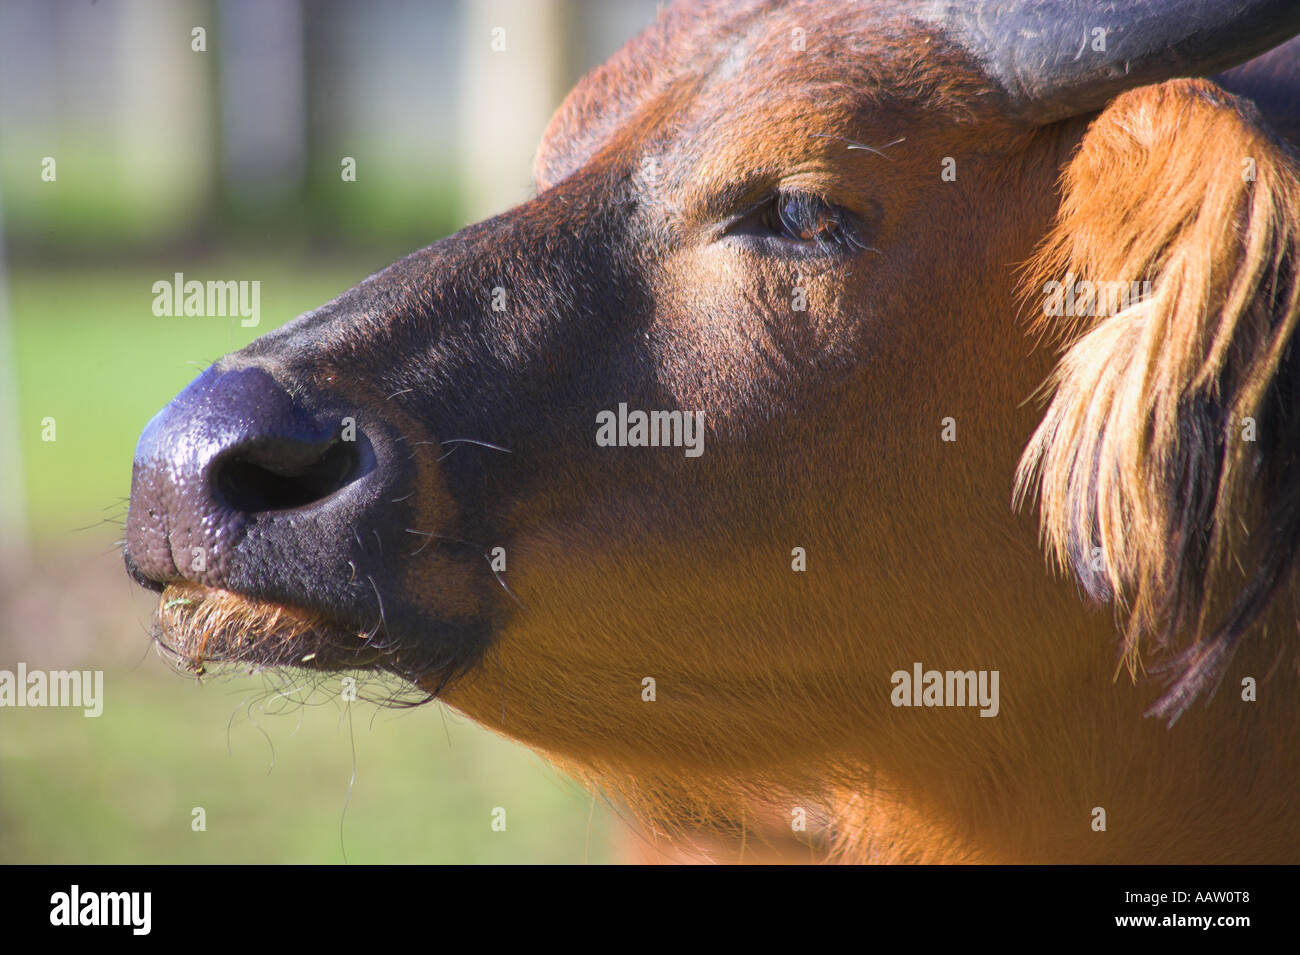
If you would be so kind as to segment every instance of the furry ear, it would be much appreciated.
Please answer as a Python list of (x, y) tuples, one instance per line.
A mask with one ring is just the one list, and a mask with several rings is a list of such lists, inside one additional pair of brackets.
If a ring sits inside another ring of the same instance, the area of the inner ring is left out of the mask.
[(1300, 310), (1300, 168), (1294, 155), (1268, 133), (1253, 106), (1202, 80), (1180, 80), (1127, 92), (1095, 119), (1062, 177), (1062, 204), (1052, 230), (1025, 272), (1025, 293), (1037, 311), (1034, 330), (1062, 347), (1062, 358), (1048, 386), (1050, 404), (1019, 465), (1015, 502), (1038, 495), (1043, 543), (1059, 568), (1073, 571), (1093, 598), (1113, 600), (1122, 623), (1124, 659), (1135, 674), (1145, 650), (1156, 651), (1170, 686), (1148, 713), (1173, 722), (1199, 696), (1213, 690), (1242, 639), (1267, 627), (1270, 618), (1294, 631), (1295, 548), (1300, 538), (1300, 407), (1292, 342)]

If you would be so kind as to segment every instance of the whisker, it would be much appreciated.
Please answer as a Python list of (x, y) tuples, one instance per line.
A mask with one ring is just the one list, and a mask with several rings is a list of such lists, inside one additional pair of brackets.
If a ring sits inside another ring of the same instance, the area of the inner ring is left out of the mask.
[(456, 543), (475, 548), (480, 551), (484, 550), (483, 545), (472, 541), (411, 528), (404, 528), (404, 532), (427, 538), (423, 545), (407, 556), (414, 556), (419, 554), (435, 539)]
[(385, 630), (389, 629), (389, 623), (383, 615), (383, 597), (380, 593), (380, 588), (374, 580), (368, 573), (365, 577), (370, 583), (370, 587), (374, 592), (374, 598), (380, 602), (380, 625)]
[(443, 445), (467, 443), (507, 453), (513, 453), (510, 449), (488, 442), (472, 439), (450, 439), (439, 442)]
[(906, 137), (901, 137), (878, 148), (831, 134), (812, 134), (817, 138), (829, 138), (848, 143), (848, 149), (866, 151), (884, 158), (888, 161), (893, 160), (888, 156), (881, 150), (889, 148), (905, 141)]
[(495, 568), (491, 566), (490, 555), (484, 554), (485, 559), (489, 560), (489, 568), (497, 581), (516, 604), (524, 609), (524, 604), (511, 589)]
[(367, 579), (370, 581), (372, 588), (375, 592), (379, 608), (380, 620), (380, 624), (385, 630), (387, 629), (384, 605), (381, 595), (372, 575), (367, 575)]

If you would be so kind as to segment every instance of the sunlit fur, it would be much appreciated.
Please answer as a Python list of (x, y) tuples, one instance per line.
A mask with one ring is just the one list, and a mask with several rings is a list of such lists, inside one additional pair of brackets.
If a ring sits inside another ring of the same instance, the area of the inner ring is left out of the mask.
[(377, 665), (386, 654), (375, 633), (343, 634), (324, 616), (185, 582), (168, 585), (161, 596), (155, 636), (158, 644), (186, 669), (202, 674), (210, 662), (235, 662), (256, 668), (293, 667), (334, 669)]
[[(1296, 857), (1293, 662), (1274, 640), (1239, 654), (1228, 672), (1232, 689), (1185, 713), (1175, 729), (1143, 717), (1163, 691), (1150, 680), (1115, 682), (1107, 657), (1115, 632), (1111, 615), (1082, 607), (1073, 587), (1053, 585), (1009, 508), (1015, 464), (1032, 430), (1030, 397), (1045, 377), (1047, 354), (1014, 322), (1016, 269), (1050, 228), (1035, 217), (1084, 125), (1067, 125), (1007, 149), (1013, 157), (977, 174), (960, 194), (970, 207), (927, 210), (942, 227), (910, 234), (912, 258), (899, 262), (927, 279), (877, 284), (916, 298), (881, 333), (884, 376), (870, 374), (805, 413), (821, 419), (817, 433), (774, 436), (768, 454), (779, 466), (779, 486), (751, 472), (719, 483), (753, 488), (717, 526), (672, 528), (670, 551), (638, 539), (635, 553), (621, 547), (617, 522), (537, 540), (514, 579), (529, 609), (479, 669), (453, 688), (448, 700), (488, 725), (550, 753), (558, 762), (671, 829), (743, 823), (755, 803), (789, 808), (817, 800), (831, 808), (836, 858), (881, 861), (1265, 861)], [(1173, 83), (1126, 96), (1099, 118), (1061, 183), (1062, 212), (1049, 240), (1092, 250), (1074, 269), (1108, 279), (1145, 276), (1147, 258), (1180, 253), (1182, 298), (1170, 302), (1164, 281), (1148, 309), (1167, 304), (1162, 346), (1150, 357), (1183, 391), (1212, 360), (1243, 362), (1230, 394), (1242, 414), (1256, 405), (1243, 397), (1273, 380), (1278, 356), (1266, 354), (1290, 329), (1291, 304), (1266, 314), (1245, 300), (1287, 251), (1294, 214), (1291, 162), (1249, 115), (1206, 83)], [(1009, 701), (998, 719), (981, 720), (971, 712), (895, 710), (886, 701), (889, 671), (916, 659), (936, 667), (997, 666)], [(1221, 305), (1242, 338), (1236, 349), (1190, 357), (1176, 346), (1198, 334), (1167, 325), (1199, 314), (1197, 304)], [(665, 280), (694, 289), (696, 309), (726, 314), (727, 274), (701, 279), (696, 260), (670, 270)], [(1175, 494), (1176, 484), (1145, 460), (1129, 466), (1125, 485), (1157, 511), (1152, 494)], [(1153, 560), (1198, 560), (1158, 533), (1120, 538)], [(786, 543), (810, 541), (820, 563), (805, 580), (789, 573)], [(947, 457), (934, 432), (944, 413), (953, 413), (971, 440)], [(912, 129), (908, 160), (923, 170), (945, 153)], [(1121, 443), (1140, 428), (1121, 416), (1085, 433)], [(1067, 409), (1086, 418), (1090, 390), (1061, 395), (1047, 420)], [(1188, 283), (1209, 269), (1245, 277), (1198, 293)], [(1092, 143), (1129, 128), (1125, 155), (1095, 154)], [(1167, 397), (1138, 373), (1132, 401), (1167, 402)], [(1223, 227), (1247, 195), (1244, 246)], [(645, 674), (658, 678), (659, 702), (643, 704), (635, 690)], [(1257, 703), (1244, 703), (1237, 691), (1247, 675), (1267, 688)], [(1257, 158), (1257, 182), (1248, 190), (1240, 181), (1245, 155)], [(1039, 278), (1066, 272), (1047, 246)], [(1090, 828), (1095, 807), (1108, 813), (1107, 832)], [(1272, 452), (1271, 424), (1261, 417), (1261, 447)], [(1049, 542), (1061, 499), (1047, 502)], [(960, 290), (960, 301), (934, 300), (936, 290)], [(576, 542), (607, 540), (595, 554)], [(1145, 230), (1170, 230), (1149, 246)], [(997, 219), (997, 201), (1019, 211)], [(1193, 215), (1209, 191), (1206, 217)], [(535, 583), (529, 566), (548, 568)]]
[[(1031, 514), (1011, 510), (1017, 463), (1032, 437), (1020, 488), (1042, 490), (1044, 537), (1057, 562), (1076, 568), (1095, 527), (1107, 563), (1089, 589), (1119, 596), (1131, 646), (1217, 647), (1229, 589), (1273, 598), (1272, 577), (1287, 578), (1296, 509), (1288, 340), (1294, 320), (1295, 165), (1246, 110), (1205, 83), (1175, 82), (1125, 95), (1099, 115), (1031, 131), (1003, 122), (972, 65), (900, 14), (907, 4), (847, 4), (830, 12), (820, 3), (682, 5), (572, 93), (542, 145), (534, 200), (373, 278), (320, 315), (240, 356), (314, 388), (322, 364), (387, 396), (438, 393), (471, 372), (486, 335), (517, 363), (488, 365), (469, 392), (479, 404), (513, 393), (531, 349), (555, 360), (575, 336), (597, 357), (558, 366), (590, 372), (599, 396), (649, 395), (666, 407), (706, 410), (709, 446), (701, 458), (592, 447), (588, 394), (515, 405), (537, 427), (482, 470), (487, 481), (513, 462), (518, 480), (491, 497), (495, 533), (508, 543), (511, 599), (484, 655), (459, 679), (424, 686), (484, 725), (535, 748), (663, 829), (740, 831), (805, 806), (825, 813), (836, 858), (866, 861), (1111, 862), (1294, 862), (1300, 855), (1295, 679), (1293, 622), (1236, 645), (1218, 694), (1174, 695), (1175, 726), (1142, 717), (1167, 690), (1150, 679), (1115, 678), (1113, 612), (1081, 603), (1077, 583), (1047, 572)], [(710, 238), (719, 217), (703, 206), (748, 173), (758, 191), (795, 180), (871, 220), (873, 253), (829, 262), (767, 256)], [(1072, 272), (1108, 281), (1151, 277), (1157, 294), (1133, 313), (1036, 329), (1066, 347), (1046, 414), (1031, 400), (1057, 362), (1019, 320), (1017, 270), (1039, 250), (1028, 286)], [(991, 720), (968, 708), (900, 709), (890, 705), (891, 674), (918, 661), (933, 669), (999, 669), (1002, 711)], [(435, 621), (474, 591), (439, 565), (402, 567), (401, 590)], [(419, 532), (453, 531), (456, 501), (421, 474)], [(502, 274), (519, 286), (520, 315), (477, 314), (471, 292)], [(634, 190), (644, 154), (662, 158), (663, 178), (608, 210), (597, 190)], [(645, 294), (589, 301), (594, 260)], [(480, 322), (459, 353), (427, 347), (434, 330), (464, 316)], [(243, 634), (271, 622), (266, 606), (230, 618), (224, 596), (216, 617)], [(1260, 439), (1248, 449), (1230, 439), (1242, 414), (1258, 417)], [(608, 262), (610, 242), (649, 222), (630, 254)], [(813, 25), (808, 56), (790, 50), (791, 29)], [(807, 289), (807, 313), (789, 309), (795, 283)], [(1257, 703), (1236, 692), (1245, 676), (1259, 680)], [(808, 572), (791, 571), (792, 547), (807, 549)], [(944, 157), (956, 157), (958, 180), (940, 181)], [(722, 69), (733, 47), (745, 55), (744, 69)], [(1245, 157), (1256, 159), (1256, 183), (1240, 181)], [(956, 420), (957, 441), (940, 440), (943, 418)], [(605, 338), (626, 348), (601, 366)], [(590, 323), (559, 337), (550, 322)], [(374, 414), (389, 414), (403, 399), (381, 398)], [(656, 680), (655, 702), (642, 699), (645, 677)]]
[(1300, 521), (1300, 476), (1293, 336), (1300, 311), (1300, 186), (1294, 157), (1262, 131), (1251, 108), (1204, 81), (1182, 81), (1122, 95), (1092, 126), (1065, 174), (1062, 210), (1030, 273), (1028, 293), (1037, 307), (1050, 280), (1151, 281), (1150, 297), (1085, 319), (1039, 316), (1036, 330), (1066, 346), (1052, 383), (1052, 401), (1026, 453), (1019, 476), (1021, 491), (1040, 491), (1043, 539), (1058, 566), (1078, 573), (1090, 594), (1115, 601), (1124, 619), (1126, 662), (1136, 672), (1144, 649), (1165, 667), (1173, 683), (1154, 711), (1173, 720), (1221, 678), (1227, 660), (1240, 640), (1262, 631), (1272, 616), (1279, 651), (1289, 652), (1295, 627), (1294, 556)]

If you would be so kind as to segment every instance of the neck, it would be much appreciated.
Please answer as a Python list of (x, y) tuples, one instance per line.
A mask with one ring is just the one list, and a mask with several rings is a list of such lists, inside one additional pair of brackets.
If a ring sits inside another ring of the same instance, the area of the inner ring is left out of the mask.
[[(839, 857), (846, 861), (1042, 863), (1263, 863), (1293, 860), (1300, 845), (1300, 809), (1293, 799), (1300, 777), (1288, 744), (1295, 734), (1278, 730), (1300, 723), (1300, 707), (1266, 679), (1277, 654), (1243, 653), (1208, 704), (1196, 704), (1172, 728), (1142, 715), (1159, 694), (1155, 679), (1145, 674), (1135, 683), (1125, 670), (1112, 680), (1114, 634), (1110, 613), (1068, 607), (1074, 596), (1065, 586), (1058, 626), (1047, 622), (1016, 637), (1026, 650), (1002, 663), (1002, 705), (997, 718), (981, 719), (975, 711), (944, 709), (902, 711), (910, 722), (930, 725), (908, 728), (876, 765), (876, 784), (836, 800)], [(1242, 679), (1256, 678), (1258, 702), (1242, 700)], [(938, 758), (916, 759), (924, 742)]]

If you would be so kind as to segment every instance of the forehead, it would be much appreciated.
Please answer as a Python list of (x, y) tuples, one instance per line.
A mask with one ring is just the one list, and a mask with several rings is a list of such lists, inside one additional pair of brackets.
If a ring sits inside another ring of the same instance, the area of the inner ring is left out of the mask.
[(991, 85), (961, 52), (908, 12), (917, 5), (883, 0), (831, 4), (823, 0), (717, 3), (693, 1), (673, 5), (652, 27), (578, 84), (552, 121), (537, 157), (538, 186), (551, 185), (603, 150), (623, 151), (627, 160), (646, 153), (666, 155), (688, 143), (733, 137), (739, 148), (753, 153), (751, 138), (766, 141), (766, 151), (780, 151), (782, 127), (847, 135), (862, 117), (888, 115), (898, 124), (921, 119), (964, 120), (974, 116)]

